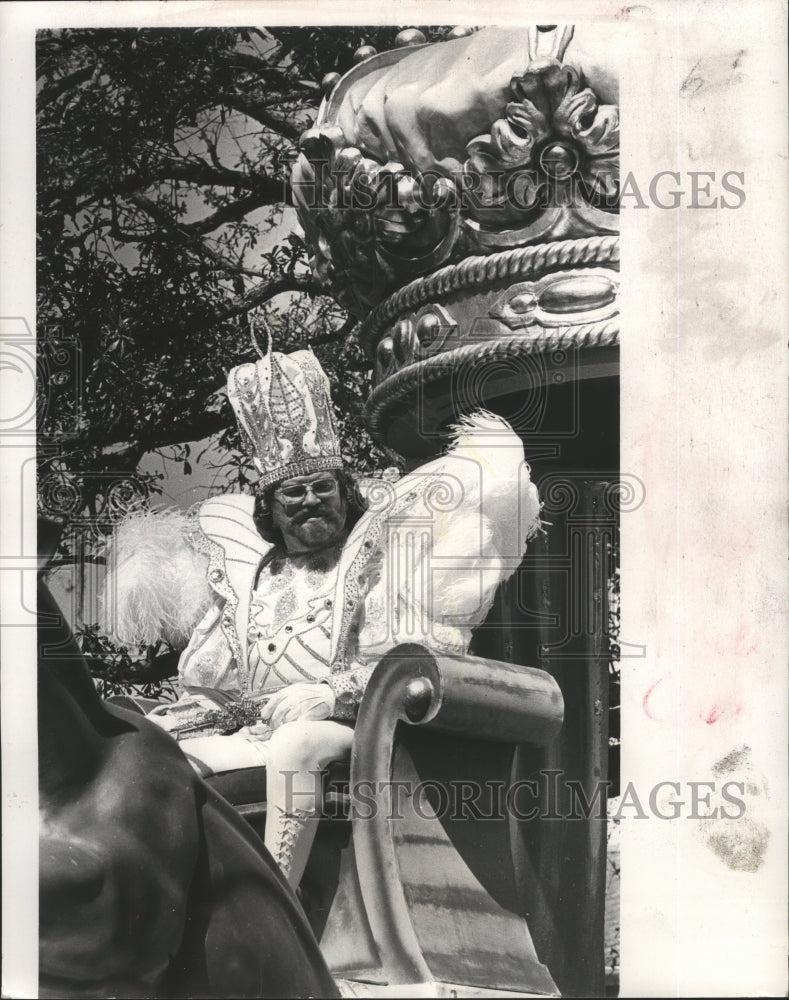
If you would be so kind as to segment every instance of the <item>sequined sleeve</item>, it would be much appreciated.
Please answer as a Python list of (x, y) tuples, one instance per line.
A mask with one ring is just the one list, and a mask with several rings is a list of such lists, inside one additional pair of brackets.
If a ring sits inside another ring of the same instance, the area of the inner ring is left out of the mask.
[(340, 720), (351, 720), (355, 719), (369, 679), (375, 667), (374, 663), (369, 665), (358, 665), (346, 671), (334, 674), (324, 682), (329, 684), (334, 692), (336, 699), (335, 707), (332, 718)]

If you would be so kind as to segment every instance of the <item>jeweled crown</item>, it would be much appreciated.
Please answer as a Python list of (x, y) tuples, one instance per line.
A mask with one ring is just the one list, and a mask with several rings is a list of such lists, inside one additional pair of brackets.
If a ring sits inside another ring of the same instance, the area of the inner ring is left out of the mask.
[(228, 395), (237, 419), (243, 440), (260, 475), (256, 489), (261, 490), (291, 477), (342, 468), (339, 438), (332, 410), (328, 378), (311, 350), (297, 351), (287, 355), (271, 350), (270, 341), (259, 360), (232, 368), (228, 377)]

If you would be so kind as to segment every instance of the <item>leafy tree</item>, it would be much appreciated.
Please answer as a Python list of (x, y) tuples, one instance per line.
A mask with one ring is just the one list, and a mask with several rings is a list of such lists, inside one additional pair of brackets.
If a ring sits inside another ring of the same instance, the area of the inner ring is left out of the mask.
[[(341, 364), (344, 445), (352, 464), (362, 465), (372, 450), (359, 421), (369, 366), (349, 337), (354, 323), (331, 301), (320, 297), (308, 269), (307, 253), (289, 214), (289, 166), (296, 156), (298, 136), (312, 123), (322, 95), (319, 80), (328, 72), (346, 72), (359, 45), (392, 48), (397, 28), (162, 29), (41, 31), (37, 41), (38, 189), (38, 331), (42, 349), (65, 340), (77, 344), (80, 369), (56, 380), (47, 378), (46, 354), (42, 355), (42, 436), (55, 445), (54, 453), (43, 456), (43, 471), (78, 478), (82, 510), (99, 519), (107, 473), (131, 474), (145, 453), (221, 434), (224, 447), (236, 446), (231, 409), (221, 391), (228, 368), (251, 355), (249, 324), (259, 312), (266, 314), (283, 351), (310, 342), (329, 366)], [(278, 309), (268, 305), (279, 294)]]
[[(300, 134), (312, 124), (322, 96), (320, 82), (327, 72), (347, 72), (360, 45), (392, 48), (398, 28), (91, 29), (42, 31), (37, 39), (37, 278), (40, 367), (39, 492), (42, 511), (68, 522), (59, 551), (60, 564), (102, 562), (101, 544), (119, 516), (162, 485), (137, 467), (145, 454), (161, 451), (193, 468), (192, 443), (211, 437), (222, 457), (221, 487), (244, 487), (250, 472), (223, 389), (228, 368), (253, 356), (249, 328), (263, 316), (274, 331), (277, 349), (287, 351), (311, 344), (332, 379), (346, 461), (360, 472), (388, 462), (367, 437), (360, 415), (369, 387), (369, 364), (352, 337), (354, 322), (315, 286), (290, 205), (289, 174)], [(110, 665), (97, 679), (109, 693), (132, 663), (87, 625), (79, 635), (87, 654)], [(156, 654), (140, 650), (135, 668), (141, 683)], [(68, 347), (70, 361), (59, 369), (55, 361)], [(429, 29), (430, 37), (440, 37), (444, 29)]]

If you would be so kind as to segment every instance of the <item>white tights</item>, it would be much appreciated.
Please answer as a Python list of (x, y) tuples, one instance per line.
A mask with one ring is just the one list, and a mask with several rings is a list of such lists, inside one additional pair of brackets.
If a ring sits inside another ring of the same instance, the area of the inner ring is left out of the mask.
[(346, 758), (350, 751), (354, 731), (349, 727), (333, 721), (296, 721), (283, 724), (265, 740), (241, 733), (225, 736), (197, 737), (183, 742), (182, 747), (195, 764), (216, 773), (257, 766), (266, 766), (267, 806), (265, 843), (293, 888), (300, 882), (316, 832), (320, 807), (321, 772), (333, 761)]

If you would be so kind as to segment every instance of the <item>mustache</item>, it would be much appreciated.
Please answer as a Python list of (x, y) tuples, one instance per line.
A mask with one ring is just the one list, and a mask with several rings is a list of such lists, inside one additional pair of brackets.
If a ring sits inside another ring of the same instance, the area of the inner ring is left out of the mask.
[(300, 511), (295, 514), (293, 518), (296, 524), (300, 524), (312, 518), (316, 518), (325, 520), (328, 516), (328, 512), (323, 508), (316, 507), (314, 508)]

